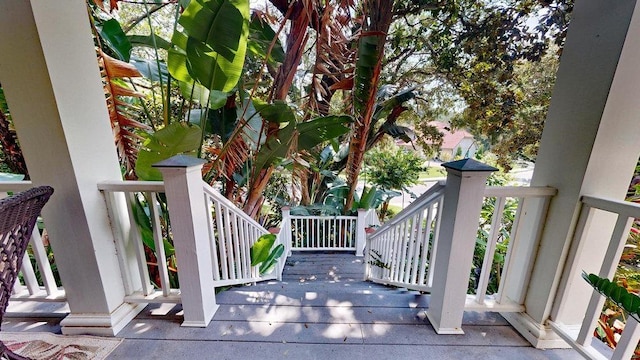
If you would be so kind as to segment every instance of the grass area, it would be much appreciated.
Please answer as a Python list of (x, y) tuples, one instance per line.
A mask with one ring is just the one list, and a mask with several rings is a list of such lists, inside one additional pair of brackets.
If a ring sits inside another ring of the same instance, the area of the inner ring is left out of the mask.
[(434, 165), (436, 166), (431, 166), (426, 169), (426, 171), (421, 172), (419, 176), (419, 180), (424, 180), (434, 178), (446, 177), (446, 172), (444, 168), (443, 168), (439, 165)]

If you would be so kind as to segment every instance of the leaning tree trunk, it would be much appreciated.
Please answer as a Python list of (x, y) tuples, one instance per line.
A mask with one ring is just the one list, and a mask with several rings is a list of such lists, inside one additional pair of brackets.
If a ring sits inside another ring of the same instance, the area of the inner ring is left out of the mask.
[[(303, 1), (299, 1), (294, 5), (293, 11), (283, 11), (291, 21), (291, 29), (287, 41), (286, 57), (283, 63), (279, 68), (271, 94), (271, 100), (285, 100), (292, 85), (294, 77), (303, 54), (305, 45), (309, 38), (307, 31), (312, 19), (314, 13), (314, 9), (304, 9)], [(264, 199), (263, 193), (274, 170), (274, 165), (262, 170), (251, 176), (249, 191), (243, 209), (245, 213), (255, 218), (259, 215)], [(273, 128), (268, 130), (270, 134), (278, 130)], [(274, 127), (277, 125), (270, 125)]]
[(8, 119), (2, 111), (0, 111), (0, 146), (4, 156), (4, 160), (6, 164), (12, 172), (25, 175), (25, 179), (28, 180), (29, 176), (26, 164), (15, 132), (10, 129)]
[(370, 0), (365, 2), (364, 9), (366, 16), (369, 20), (363, 30), (359, 40), (353, 91), (355, 121), (351, 137), (346, 169), (349, 188), (345, 207), (345, 211), (349, 211), (353, 205), (355, 191), (365, 152), (373, 114), (375, 109), (377, 91), (384, 53), (384, 46), (392, 18), (393, 0)]

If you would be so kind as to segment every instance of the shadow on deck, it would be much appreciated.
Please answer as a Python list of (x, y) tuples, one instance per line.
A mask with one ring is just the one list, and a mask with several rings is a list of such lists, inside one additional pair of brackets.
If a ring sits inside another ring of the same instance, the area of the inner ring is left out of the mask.
[[(118, 334), (124, 341), (107, 359), (347, 359), (470, 359), (582, 359), (574, 350), (540, 350), (532, 348), (499, 314), (465, 312), (464, 323), (465, 335), (437, 335), (427, 320), (425, 314), (430, 297), (417, 292), (387, 287), (363, 281), (363, 259), (344, 253), (302, 253), (288, 258), (282, 282), (272, 281), (249, 286), (231, 288), (216, 295), (220, 307), (207, 328), (188, 328), (179, 326), (182, 321), (180, 306), (166, 305), (151, 305)], [(20, 326), (16, 319), (6, 324), (3, 330), (19, 331)], [(55, 331), (56, 323), (44, 323), (39, 331)]]
[(573, 350), (538, 350), (533, 348), (497, 314), (485, 313), (465, 313), (465, 335), (437, 336), (426, 319), (425, 313), (430, 297), (416, 292), (390, 288), (363, 281), (363, 259), (345, 253), (297, 253), (288, 259), (282, 282), (275, 281), (244, 287), (235, 287), (218, 294), (219, 309), (210, 325), (205, 329), (179, 327), (181, 320), (179, 308), (158, 306), (149, 307), (118, 335), (127, 339), (109, 358), (115, 359), (134, 358), (159, 359), (163, 358), (222, 359), (387, 359), (393, 358), (464, 359), (472, 357), (486, 359), (580, 359)]

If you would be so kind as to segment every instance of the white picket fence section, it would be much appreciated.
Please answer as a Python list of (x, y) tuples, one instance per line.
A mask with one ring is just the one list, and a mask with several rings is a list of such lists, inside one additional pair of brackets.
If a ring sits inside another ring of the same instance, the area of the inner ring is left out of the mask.
[(300, 251), (337, 250), (355, 251), (357, 239), (357, 216), (306, 216), (290, 215), (291, 239), (291, 250)]
[(378, 283), (425, 291), (430, 291), (433, 278), (433, 273), (429, 265), (433, 262), (439, 223), (443, 196), (445, 187), (444, 182), (439, 182), (428, 190), (406, 208), (383, 225), (367, 238), (365, 252), (366, 260), (365, 279)]
[[(63, 287), (58, 287), (53, 274), (52, 265), (49, 259), (40, 231), (36, 228), (33, 232), (30, 241), (30, 247), (25, 255), (21, 269), (21, 276), (15, 284), (11, 301), (66, 302), (66, 295)], [(35, 186), (29, 181), (19, 181), (15, 182), (0, 182), (0, 198), (4, 198), (13, 193), (27, 190)], [(34, 267), (30, 259), (30, 255), (34, 259), (40, 276), (41, 281), (39, 281)]]
[[(603, 211), (616, 215), (616, 222), (609, 240), (604, 259), (597, 276), (604, 278), (612, 279), (614, 275), (629, 234), (629, 230), (634, 219), (640, 219), (640, 205), (629, 202), (587, 196), (583, 196), (581, 200), (582, 206), (575, 232), (573, 241), (580, 246), (584, 237), (588, 233), (587, 229), (596, 211)], [(584, 357), (588, 359), (608, 359), (592, 346), (593, 333), (603, 307), (605, 297), (593, 290), (582, 324), (579, 328), (549, 321), (552, 329)], [(629, 316), (621, 337), (610, 359), (620, 360), (625, 359), (631, 359), (640, 339), (640, 327), (635, 319)]]

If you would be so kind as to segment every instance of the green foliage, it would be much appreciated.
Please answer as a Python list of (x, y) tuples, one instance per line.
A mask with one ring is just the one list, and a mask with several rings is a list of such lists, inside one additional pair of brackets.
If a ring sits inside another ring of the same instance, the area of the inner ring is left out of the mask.
[(605, 278), (602, 278), (594, 274), (589, 274), (583, 272), (582, 277), (598, 292), (612, 301), (626, 311), (631, 316), (635, 319), (640, 322), (640, 298), (638, 295), (630, 293), (623, 287)]
[[(256, 55), (261, 59), (267, 58), (270, 65), (275, 66), (284, 62), (285, 55), (284, 50), (280, 42), (272, 28), (268, 24), (267, 22), (255, 13), (252, 16), (250, 24), (250, 32), (248, 44), (248, 49), (252, 54)], [(275, 42), (273, 48), (269, 54), (269, 48), (274, 40), (275, 38)]]
[(180, 17), (179, 23), (183, 28), (183, 32), (175, 31), (172, 40), (173, 47), (169, 52), (168, 64), (171, 75), (177, 79), (189, 83), (194, 79), (208, 89), (226, 92), (233, 90), (241, 76), (244, 62), (249, 31), (249, 0), (192, 0)]
[(118, 58), (129, 63), (132, 45), (129, 39), (124, 32), (118, 21), (114, 19), (110, 19), (96, 25), (100, 33), (101, 38)]
[(275, 243), (276, 239), (276, 235), (272, 234), (263, 234), (254, 244), (250, 250), (251, 266), (255, 266), (265, 261), (268, 257), (272, 247)]
[(152, 134), (149, 134), (144, 142), (136, 163), (136, 172), (141, 180), (162, 180), (162, 175), (158, 170), (152, 167), (153, 164), (179, 154), (191, 155), (195, 155), (200, 145), (201, 133), (201, 129), (197, 126), (192, 126), (185, 123), (176, 122)]
[(365, 158), (366, 167), (364, 172), (368, 181), (378, 186), (383, 189), (392, 190), (403, 190), (410, 186), (419, 183), (419, 174), (424, 171), (423, 160), (415, 153), (398, 148), (392, 150), (376, 149), (368, 152)]
[[(496, 248), (493, 258), (491, 261), (489, 281), (487, 288), (487, 294), (492, 294), (497, 292), (499, 286), (504, 263), (510, 240), (510, 235), (515, 218), (518, 205), (517, 199), (507, 198), (503, 210), (502, 217), (498, 223), (499, 228), (497, 230), (498, 234)], [(484, 260), (488, 242), (496, 204), (496, 198), (485, 198), (483, 202), (477, 235), (469, 282), (468, 293), (474, 294), (477, 288), (480, 274)], [(503, 186), (507, 184), (509, 176), (501, 172), (496, 172), (491, 175), (487, 181), (487, 186)], [(491, 163), (486, 157), (485, 161)]]
[(274, 247), (276, 239), (276, 235), (272, 234), (264, 234), (254, 243), (250, 249), (251, 266), (255, 266), (260, 265), (259, 272), (261, 276), (272, 272), (278, 260), (284, 253), (284, 245), (280, 244)]
[(396, 16), (388, 38), (384, 77), (386, 83), (410, 86), (417, 84), (421, 94), (414, 105), (419, 115), (412, 118), (422, 146), (430, 147), (435, 145), (428, 127), (429, 121), (451, 122), (454, 127), (469, 129), (480, 140), (487, 141), (500, 156), (500, 164), (506, 168), (513, 159), (534, 160), (543, 123), (547, 110), (559, 58), (573, 6), (573, 0), (534, 1), (530, 0), (481, 1), (469, 0), (441, 2), (398, 0), (393, 3)]

